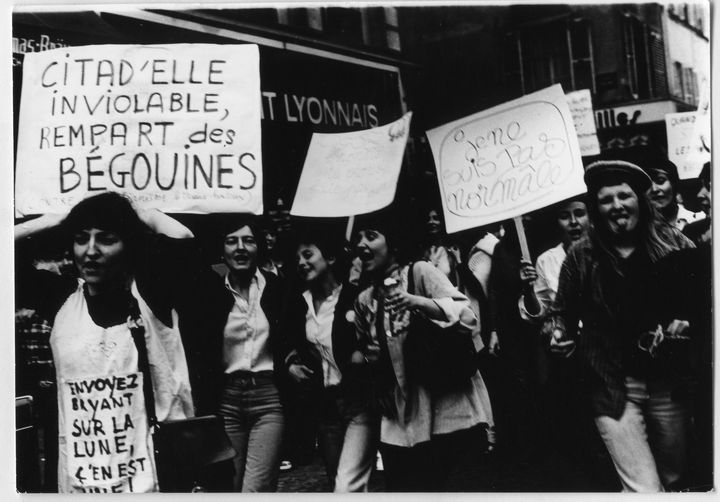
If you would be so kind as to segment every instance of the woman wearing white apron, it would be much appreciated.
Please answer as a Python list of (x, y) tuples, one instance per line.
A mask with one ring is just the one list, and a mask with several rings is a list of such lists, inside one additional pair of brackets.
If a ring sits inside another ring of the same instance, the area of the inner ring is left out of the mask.
[(142, 387), (142, 375), (138, 367), (138, 354), (128, 326), (128, 317), (139, 317), (143, 323), (155, 399), (155, 411), (159, 421), (193, 416), (193, 403), (186, 359), (177, 325), (178, 317), (172, 302), (178, 290), (163, 280), (171, 275), (163, 273), (163, 263), (169, 260), (176, 264), (179, 256), (184, 254), (193, 234), (180, 223), (157, 211), (136, 213), (129, 201), (119, 194), (108, 192), (84, 200), (77, 204), (63, 221), (58, 215), (47, 215), (15, 226), (16, 241), (60, 224), (64, 234), (70, 238), (72, 253), (79, 278), (75, 280), (31, 270), (22, 271), (17, 278), (17, 300), (19, 305), (33, 307), (54, 321), (50, 340), (57, 374), (59, 435), (58, 488), (59, 492), (157, 492), (157, 476)]

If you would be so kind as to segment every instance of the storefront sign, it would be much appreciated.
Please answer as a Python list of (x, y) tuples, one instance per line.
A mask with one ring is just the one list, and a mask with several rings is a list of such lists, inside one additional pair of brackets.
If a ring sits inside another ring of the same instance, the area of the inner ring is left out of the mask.
[(298, 186), (291, 214), (299, 216), (324, 217), (339, 217), (356, 215), (375, 211), (387, 206), (393, 201), (409, 131), (412, 112), (385, 126), (356, 132), (313, 135)]
[(661, 101), (597, 110), (595, 113), (596, 124), (598, 130), (619, 127), (624, 127), (644, 123), (663, 121), (666, 114), (676, 112), (676, 105), (671, 101)]
[(433, 151), (443, 205), (447, 231), (451, 233), (512, 218), (584, 192), (583, 169), (577, 137), (570, 111), (560, 84), (428, 131), (427, 135)]
[(65, 211), (87, 195), (107, 190), (125, 192), (141, 207), (159, 208), (171, 212), (262, 212), (262, 162), (260, 124), (259, 53), (255, 45), (178, 44), (150, 46), (103, 45), (59, 49), (25, 55), (16, 167), (16, 213), (20, 215)]

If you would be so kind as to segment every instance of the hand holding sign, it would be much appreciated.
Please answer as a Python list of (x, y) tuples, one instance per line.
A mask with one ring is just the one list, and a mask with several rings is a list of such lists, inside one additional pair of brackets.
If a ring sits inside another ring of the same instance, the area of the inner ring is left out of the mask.
[(581, 193), (585, 191), (582, 163), (575, 129), (565, 96), (560, 85), (552, 87), (442, 126), (427, 132), (435, 160), (448, 233), (455, 232), (511, 218)]
[(390, 204), (393, 200), (407, 140), (412, 113), (408, 113), (399, 120), (381, 127), (355, 132), (331, 134), (313, 134), (291, 211), (291, 215), (317, 217), (340, 217), (366, 213), (380, 209)]

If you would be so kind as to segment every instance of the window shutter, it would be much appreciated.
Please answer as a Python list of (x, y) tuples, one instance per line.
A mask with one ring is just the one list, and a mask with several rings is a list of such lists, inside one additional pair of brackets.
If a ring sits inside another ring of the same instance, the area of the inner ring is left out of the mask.
[(651, 75), (651, 87), (653, 97), (663, 97), (668, 95), (668, 84), (666, 63), (664, 46), (664, 42), (660, 33), (655, 30), (650, 30), (648, 43), (650, 53)]

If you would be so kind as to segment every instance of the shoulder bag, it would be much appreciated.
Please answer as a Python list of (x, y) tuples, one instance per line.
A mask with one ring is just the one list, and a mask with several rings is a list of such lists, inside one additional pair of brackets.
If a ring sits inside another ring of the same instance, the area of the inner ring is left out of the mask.
[[(426, 387), (432, 392), (442, 394), (468, 386), (471, 378), (477, 371), (477, 358), (471, 331), (459, 323), (446, 327), (441, 327), (423, 314), (415, 312), (411, 316), (407, 336), (403, 347), (405, 370), (408, 380)], [(414, 267), (415, 263), (411, 263), (408, 270), (408, 292), (415, 295)]]
[(208, 468), (215, 464), (232, 459), (236, 454), (225, 431), (223, 419), (217, 415), (210, 415), (176, 420), (158, 421), (155, 412), (155, 403), (147, 349), (145, 341), (145, 329), (139, 315), (131, 315), (127, 321), (138, 352), (138, 361), (139, 369), (143, 375), (143, 390), (148, 421), (153, 435), (154, 453), (160, 492), (189, 492), (204, 491), (202, 486), (204, 477), (209, 473)]

